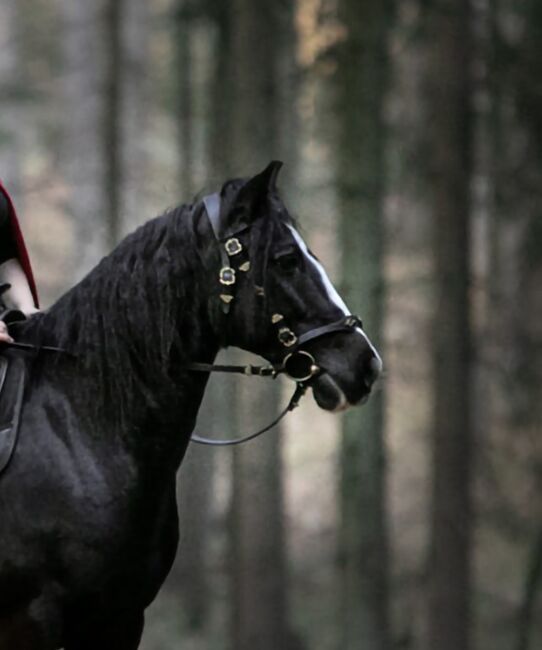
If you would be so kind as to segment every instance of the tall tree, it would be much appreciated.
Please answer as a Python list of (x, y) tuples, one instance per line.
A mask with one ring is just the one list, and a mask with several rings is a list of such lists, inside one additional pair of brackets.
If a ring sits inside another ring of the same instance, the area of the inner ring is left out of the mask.
[(178, 145), (179, 167), (181, 188), (188, 201), (194, 191), (194, 162), (195, 155), (193, 137), (195, 126), (193, 117), (194, 107), (194, 68), (193, 63), (194, 53), (191, 46), (191, 35), (196, 15), (193, 0), (178, 0), (175, 10), (175, 48), (176, 52), (175, 63), (177, 70), (177, 82), (178, 88), (177, 97)]
[[(234, 609), (232, 645), (236, 650), (289, 648), (291, 634), (288, 623), (287, 584), (284, 535), (281, 442), (280, 430), (275, 430), (271, 435), (263, 437), (255, 444), (239, 448), (234, 451), (232, 517)], [(281, 108), (279, 98), (279, 67), (282, 29), (293, 21), (293, 2), (255, 3), (250, 0), (231, 1), (231, 59), (235, 64), (228, 77), (234, 102), (229, 130), (232, 171), (237, 175), (246, 175), (258, 171), (271, 159), (282, 156), (279, 139)], [(250, 430), (261, 416), (261, 404), (266, 403), (266, 415), (271, 418), (277, 410), (278, 388), (263, 383), (246, 382), (240, 386), (237, 402), (237, 425), (240, 431)], [(290, 110), (294, 100), (289, 97)]]
[(64, 69), (62, 77), (65, 117), (64, 129), (63, 166), (69, 190), (67, 209), (74, 219), (76, 244), (75, 271), (80, 276), (87, 272), (97, 261), (103, 252), (106, 239), (106, 222), (101, 217), (105, 211), (103, 196), (103, 150), (102, 146), (103, 104), (104, 36), (102, 26), (104, 0), (90, 3), (85, 0), (65, 0), (61, 5), (63, 24), (63, 55)]
[[(362, 3), (355, 0), (339, 0), (338, 11), (344, 37), (338, 48), (338, 64), (335, 79), (338, 109), (337, 166), (336, 182), (341, 218), (342, 285), (346, 300), (353, 312), (362, 315), (365, 327), (379, 347), (382, 340), (384, 300), (383, 257), (384, 236), (385, 156), (386, 128), (384, 122), (384, 107), (388, 74), (387, 37), (392, 17), (389, 1), (372, 0)], [(386, 513), (384, 424), (383, 417), (383, 392), (376, 391), (368, 405), (344, 418), (341, 457), (341, 519), (339, 556), (341, 572), (341, 627), (343, 636), (340, 648), (351, 649), (363, 646), (375, 650), (390, 648), (388, 576), (388, 547)]]
[(20, 16), (19, 5), (15, 0), (6, 0), (0, 8), (0, 45), (2, 52), (0, 59), (0, 103), (2, 119), (0, 130), (0, 177), (15, 197), (20, 187), (20, 105), (18, 99), (21, 93), (19, 85), (21, 64), (19, 53)]
[(107, 64), (104, 70), (104, 99), (102, 144), (104, 153), (103, 180), (108, 248), (112, 248), (118, 242), (121, 228), (120, 222), (122, 183), (122, 139), (121, 122), (123, 106), (122, 101), (123, 49), (122, 27), (124, 16), (125, 4), (123, 0), (107, 0), (104, 10), (104, 40)]
[[(188, 452), (179, 475), (179, 500), (181, 544), (174, 571), (178, 578), (180, 590), (183, 596), (183, 609), (188, 625), (192, 630), (202, 632), (208, 622), (211, 599), (210, 593), (209, 546), (215, 457), (208, 448), (193, 444)], [(199, 35), (196, 28), (198, 22), (203, 23), (208, 17), (196, 9), (197, 5), (191, 0), (178, 0), (176, 7), (175, 47), (177, 52), (174, 60), (177, 89), (176, 101), (177, 109), (179, 177), (182, 194), (188, 201), (195, 194), (194, 169), (197, 157), (194, 134), (196, 129), (194, 103), (195, 86), (194, 43)], [(226, 412), (220, 384), (212, 378), (207, 387), (195, 430), (203, 436), (216, 429), (216, 414)], [(212, 167), (208, 148), (203, 153), (207, 168)], [(205, 89), (206, 95), (211, 95), (215, 78)]]
[(147, 0), (131, 0), (122, 4), (122, 20), (120, 25), (121, 47), (120, 110), (121, 114), (119, 136), (121, 153), (120, 168), (121, 193), (118, 215), (118, 228), (121, 234), (132, 229), (134, 223), (140, 223), (149, 216), (147, 198), (149, 191), (147, 180), (149, 175), (149, 111), (151, 106), (150, 87), (152, 60), (150, 50), (151, 31), (150, 8)]
[(472, 435), (470, 412), (471, 374), (469, 279), (469, 236), (471, 147), (470, 124), (470, 0), (449, 1), (435, 0), (429, 3), (426, 28), (430, 40), (427, 89), (429, 124), (429, 157), (433, 222), (433, 241), (435, 284), (432, 353), (434, 396), (432, 419), (432, 495), (428, 595), (428, 647), (443, 650), (469, 649), (471, 582), (471, 467)]
[[(490, 264), (491, 292), (490, 321), (493, 325), (492, 336), (498, 355), (494, 360), (500, 370), (495, 402), (497, 422), (504, 434), (499, 442), (502, 454), (511, 457), (510, 449), (530, 449), (521, 453), (529, 459), (521, 472), (539, 491), (542, 477), (542, 451), (538, 434), (542, 427), (542, 407), (540, 396), (542, 357), (542, 319), (532, 316), (542, 314), (542, 217), (540, 208), (542, 195), (542, 84), (538, 70), (540, 66), (540, 39), (542, 35), (542, 7), (535, 0), (493, 0), (490, 4), (492, 11), (492, 53), (490, 69), (492, 118), (491, 160), (494, 207), (491, 229), (493, 243)], [(531, 538), (517, 621), (517, 648), (524, 650), (533, 645), (535, 608), (542, 586), (542, 534), (540, 528), (541, 509), (534, 504), (530, 509), (530, 520), (525, 522)], [(516, 24), (516, 30), (506, 29), (508, 24)], [(506, 367), (498, 360), (506, 358)]]

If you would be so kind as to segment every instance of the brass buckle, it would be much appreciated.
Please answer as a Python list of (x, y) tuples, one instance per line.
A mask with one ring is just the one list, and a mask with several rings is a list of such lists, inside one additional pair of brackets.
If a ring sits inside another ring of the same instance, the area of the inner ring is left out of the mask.
[(290, 378), (299, 383), (307, 381), (316, 375), (320, 370), (313, 356), (308, 351), (300, 350), (289, 354), (283, 359), (282, 367), (286, 375)]

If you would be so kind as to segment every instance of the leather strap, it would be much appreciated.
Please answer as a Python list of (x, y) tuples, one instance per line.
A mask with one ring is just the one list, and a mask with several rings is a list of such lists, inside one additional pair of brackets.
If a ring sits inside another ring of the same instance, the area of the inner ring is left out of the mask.
[(62, 353), (67, 354), (71, 356), (76, 356), (64, 349), (59, 347), (44, 345), (35, 345), (27, 343), (15, 342), (8, 342), (2, 341), (0, 344), (0, 352), (3, 347), (7, 348), (11, 348), (18, 349), (24, 351), (37, 353), (42, 352), (47, 352)]
[(219, 220), (220, 214), (220, 196), (217, 192), (213, 194), (203, 197), (203, 201), (215, 238), (220, 242), (220, 224)]
[(206, 372), (221, 372), (241, 374), (249, 376), (275, 377), (280, 373), (285, 371), (281, 368), (270, 366), (258, 366), (249, 364), (244, 366), (238, 365), (207, 364), (207, 363), (194, 362), (186, 365), (185, 367), (190, 370)]
[(297, 341), (296, 348), (297, 348), (311, 340), (315, 339), (327, 334), (340, 331), (350, 331), (358, 326), (361, 327), (361, 321), (358, 316), (348, 315), (341, 319), (332, 323), (315, 328), (299, 336)]
[(247, 442), (258, 437), (275, 426), (291, 411), (297, 407), (301, 398), (307, 390), (307, 385), (299, 383), (296, 388), (285, 409), (267, 426), (253, 433), (237, 439), (220, 440), (216, 440), (200, 436), (196, 434), (192, 434), (191, 441), (201, 444), (212, 446), (232, 446)]
[[(229, 257), (221, 241), (220, 224), (220, 195), (217, 193), (203, 197), (203, 202), (213, 233), (218, 245), (221, 262), (221, 269), (230, 268), (230, 263)], [(231, 297), (229, 302), (221, 301), (221, 307), (224, 314), (228, 314), (230, 310), (230, 303), (233, 298), (233, 294), (230, 286), (223, 285), (222, 290), (223, 294)]]
[[(6, 420), (0, 421), (0, 474), (7, 468), (13, 456), (17, 444), (20, 416), (25, 387), (26, 369), (25, 363), (23, 359), (14, 357), (9, 360), (5, 359), (1, 362), (7, 366), (4, 370), (7, 374), (7, 382), (2, 399), (7, 401), (8, 405), (6, 417)], [(10, 379), (13, 374), (14, 378)]]

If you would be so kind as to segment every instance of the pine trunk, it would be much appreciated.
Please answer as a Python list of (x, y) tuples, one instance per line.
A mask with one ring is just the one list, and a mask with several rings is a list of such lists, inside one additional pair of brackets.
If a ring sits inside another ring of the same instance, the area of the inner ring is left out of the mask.
[(443, 650), (468, 650), (470, 633), (471, 567), (471, 455), (472, 449), (470, 412), (471, 374), (469, 279), (469, 236), (471, 144), (470, 135), (470, 0), (461, 0), (456, 3), (430, 2), (427, 31), (430, 36), (428, 99), (430, 136), (429, 149), (432, 194), (435, 295), (432, 350), (434, 395), (432, 422), (433, 457), (432, 468), (431, 546), (428, 573), (428, 648)]
[(118, 225), (121, 236), (149, 217), (149, 173), (150, 169), (149, 152), (150, 125), (149, 114), (152, 105), (150, 93), (151, 67), (150, 44), (151, 32), (149, 3), (145, 0), (124, 0), (121, 28), (122, 50), (122, 72), (120, 83), (122, 118), (119, 123), (121, 131), (118, 137), (121, 148), (121, 190)]
[[(341, 218), (342, 289), (350, 309), (361, 316), (369, 336), (381, 347), (383, 325), (384, 285), (383, 277), (385, 145), (384, 105), (387, 75), (387, 35), (391, 18), (388, 3), (375, 0), (363, 3), (352, 0), (339, 0), (339, 18), (346, 31), (338, 53), (337, 85), (339, 123), (336, 182)], [(346, 650), (363, 647), (372, 650), (384, 650), (390, 648), (388, 574), (388, 547), (386, 513), (384, 424), (383, 419), (383, 392), (377, 388), (367, 405), (344, 417), (341, 457), (341, 523), (339, 545), (339, 557), (341, 573), (341, 616), (343, 637), (340, 647)]]
[(121, 121), (123, 109), (122, 100), (123, 55), (122, 28), (125, 7), (124, 0), (108, 0), (105, 7), (104, 34), (105, 51), (107, 63), (104, 72), (103, 153), (104, 151), (103, 180), (105, 207), (105, 216), (107, 223), (107, 245), (110, 250), (118, 243), (121, 229), (120, 223), (122, 179), (122, 140)]
[[(203, 632), (209, 621), (210, 607), (213, 598), (210, 592), (210, 534), (216, 458), (209, 448), (195, 444), (190, 446), (178, 478), (181, 541), (178, 556), (173, 571), (178, 580), (183, 599), (183, 614), (191, 631)], [(197, 158), (195, 148), (194, 135), (196, 128), (194, 111), (195, 73), (195, 53), (193, 48), (196, 16), (190, 2), (186, 0), (178, 0), (176, 10), (175, 49), (175, 73), (178, 83), (176, 100), (177, 110), (179, 177), (182, 195), (189, 202), (195, 193), (194, 169)], [(196, 432), (202, 436), (212, 437), (218, 429), (222, 435), (227, 423), (228, 406), (224, 397), (224, 377), (211, 377), (197, 421)], [(215, 78), (206, 90), (207, 95), (212, 95)], [(206, 155), (206, 168), (211, 169), (213, 160)]]
[[(542, 428), (542, 402), (539, 397), (542, 374), (542, 289), (542, 222), (540, 211), (542, 196), (542, 86), (540, 78), (540, 40), (542, 36), (542, 8), (539, 2), (532, 0), (520, 3), (510, 0), (492, 0), (493, 21), (491, 71), (492, 137), (491, 145), (494, 201), (493, 242), (490, 274), (492, 286), (491, 319), (495, 354), (491, 361), (498, 370), (494, 374), (498, 386), (492, 403), (498, 428), (503, 434), (499, 442), (501, 455), (512, 458), (530, 457), (524, 466), (525, 480), (532, 480), (533, 489), (540, 491), (542, 476), (542, 464), (538, 442)], [(540, 528), (541, 505), (532, 503), (527, 524), (531, 540), (517, 615), (517, 648), (523, 650), (534, 646), (536, 635), (536, 604), (542, 589), (542, 532)], [(512, 32), (506, 28), (510, 23), (517, 26)]]
[(64, 173), (69, 190), (67, 208), (74, 220), (76, 242), (73, 265), (77, 276), (81, 277), (95, 265), (103, 253), (107, 236), (103, 187), (103, 156), (101, 132), (103, 122), (104, 46), (102, 19), (105, 5), (103, 0), (92, 2), (85, 0), (63, 0), (61, 7), (64, 31), (62, 40), (65, 72), (62, 76), (65, 120), (63, 133), (64, 139), (63, 161)]
[(0, 129), (0, 177), (17, 204), (20, 212), (21, 205), (17, 199), (21, 189), (20, 161), (21, 135), (20, 129), (21, 119), (18, 97), (21, 93), (20, 83), (21, 77), (19, 47), (20, 16), (18, 0), (7, 0), (0, 5), (0, 41), (3, 45), (0, 60), (0, 110), (2, 118)]
[[(234, 451), (232, 516), (233, 606), (232, 647), (238, 650), (272, 650), (289, 648), (289, 637), (283, 506), (281, 440), (281, 429), (276, 429), (257, 441), (238, 448)], [(272, 159), (281, 155), (279, 144), (280, 123), (279, 70), (281, 21), (284, 3), (255, 3), (250, 0), (232, 1), (231, 59), (237, 63), (230, 76), (231, 92), (235, 99), (230, 130), (231, 172), (236, 175), (247, 176), (260, 170)], [(237, 424), (239, 432), (251, 431), (264, 419), (272, 419), (277, 412), (279, 397), (278, 386), (263, 382), (245, 381), (240, 384), (237, 400)]]

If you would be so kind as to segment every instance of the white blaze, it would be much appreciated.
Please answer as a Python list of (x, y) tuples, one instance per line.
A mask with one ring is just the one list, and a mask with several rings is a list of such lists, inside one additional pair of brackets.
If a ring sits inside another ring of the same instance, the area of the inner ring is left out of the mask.
[[(296, 229), (289, 225), (288, 226), (299, 247), (308, 261), (315, 267), (319, 274), (322, 282), (325, 288), (329, 298), (343, 313), (346, 316), (352, 314), (331, 282), (323, 266), (310, 252), (305, 242)], [(374, 354), (379, 367), (375, 368), (379, 373), (382, 368), (382, 361), (380, 356), (365, 333), (362, 328), (357, 327), (356, 331), (364, 337)]]

